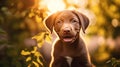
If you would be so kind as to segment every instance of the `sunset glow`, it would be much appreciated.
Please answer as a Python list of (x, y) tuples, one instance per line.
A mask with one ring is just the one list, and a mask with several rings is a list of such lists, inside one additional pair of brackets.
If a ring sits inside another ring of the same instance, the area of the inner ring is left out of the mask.
[(50, 12), (54, 12), (65, 9), (65, 5), (63, 1), (61, 0), (53, 0), (49, 1), (49, 3), (47, 5), (47, 6), (50, 11)]
[(40, 3), (38, 4), (43, 4), (45, 8), (45, 5), (48, 9), (50, 13), (53, 13), (57, 11), (64, 10), (65, 8), (66, 7), (64, 2), (62, 1), (64, 0), (44, 0)]

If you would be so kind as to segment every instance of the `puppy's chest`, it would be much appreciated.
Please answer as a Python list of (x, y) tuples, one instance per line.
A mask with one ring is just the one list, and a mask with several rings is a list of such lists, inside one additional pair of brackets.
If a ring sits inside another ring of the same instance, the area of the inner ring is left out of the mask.
[(62, 56), (68, 56), (73, 57), (82, 55), (81, 54), (81, 50), (78, 48), (65, 49), (63, 48), (62, 52), (61, 53)]

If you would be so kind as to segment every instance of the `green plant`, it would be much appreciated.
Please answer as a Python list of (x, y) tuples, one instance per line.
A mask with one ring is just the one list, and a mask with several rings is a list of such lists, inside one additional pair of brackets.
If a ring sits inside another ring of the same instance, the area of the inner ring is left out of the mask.
[(114, 59), (116, 58), (112, 58), (108, 61), (106, 62), (111, 65), (113, 67), (120, 67), (120, 60)]

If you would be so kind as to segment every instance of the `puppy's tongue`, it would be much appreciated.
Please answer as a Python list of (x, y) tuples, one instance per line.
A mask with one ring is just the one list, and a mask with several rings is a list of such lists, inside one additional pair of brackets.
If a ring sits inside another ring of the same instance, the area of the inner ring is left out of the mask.
[(72, 38), (64, 38), (63, 41), (66, 42), (71, 42), (72, 40)]

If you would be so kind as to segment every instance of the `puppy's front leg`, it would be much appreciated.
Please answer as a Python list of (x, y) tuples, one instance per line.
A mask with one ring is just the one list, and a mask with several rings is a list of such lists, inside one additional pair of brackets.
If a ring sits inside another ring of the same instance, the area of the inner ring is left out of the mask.
[(56, 42), (52, 50), (52, 60), (50, 66), (51, 67), (69, 67), (69, 63), (68, 65), (67, 60), (63, 55), (62, 57), (62, 46), (60, 42), (61, 41), (56, 41)]
[(88, 63), (90, 62), (86, 60), (89, 60), (85, 57), (74, 57), (72, 63), (71, 62), (71, 67), (93, 67), (91, 63)]
[(51, 67), (69, 67), (69, 64), (67, 63), (67, 59), (63, 57), (58, 57), (60, 58), (55, 59), (53, 62)]

